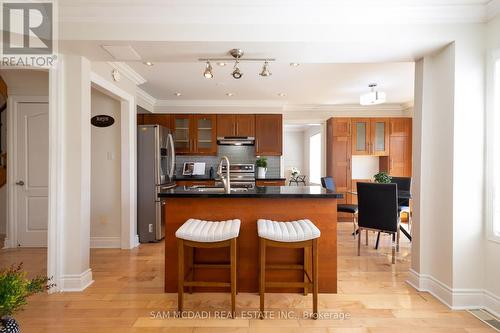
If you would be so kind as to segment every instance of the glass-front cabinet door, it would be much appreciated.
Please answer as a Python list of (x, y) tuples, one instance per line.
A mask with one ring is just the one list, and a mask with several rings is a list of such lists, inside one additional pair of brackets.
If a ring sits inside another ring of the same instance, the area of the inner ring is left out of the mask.
[(195, 115), (194, 120), (196, 136), (195, 143), (195, 149), (197, 154), (208, 155), (215, 154), (217, 153), (216, 130), (216, 115)]
[(390, 124), (388, 119), (380, 118), (371, 118), (371, 135), (370, 154), (377, 156), (389, 156), (389, 128)]
[(370, 118), (353, 118), (351, 123), (352, 129), (352, 155), (369, 155), (371, 150), (370, 149), (370, 137), (371, 139), (370, 132), (371, 128), (370, 123)]
[(175, 150), (177, 154), (187, 154), (192, 152), (194, 148), (194, 143), (192, 137), (191, 125), (192, 115), (174, 115), (173, 124), (174, 140)]

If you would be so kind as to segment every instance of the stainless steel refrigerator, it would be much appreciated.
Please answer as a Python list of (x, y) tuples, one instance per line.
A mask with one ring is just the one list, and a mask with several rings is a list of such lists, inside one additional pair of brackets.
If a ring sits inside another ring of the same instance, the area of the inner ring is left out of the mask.
[(137, 194), (138, 232), (140, 243), (155, 242), (164, 238), (165, 233), (162, 213), (164, 203), (158, 197), (158, 193), (163, 190), (175, 187), (174, 177), (175, 171), (175, 154), (173, 137), (169, 129), (158, 125), (139, 125), (137, 132), (137, 167), (138, 173), (137, 182), (138, 196)]

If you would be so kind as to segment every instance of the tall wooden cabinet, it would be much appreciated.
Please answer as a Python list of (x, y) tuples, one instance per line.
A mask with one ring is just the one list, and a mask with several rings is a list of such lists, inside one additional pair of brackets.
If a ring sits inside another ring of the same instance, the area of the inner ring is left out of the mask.
[(388, 173), (393, 176), (397, 176), (410, 177), (412, 174), (412, 118), (393, 118), (390, 122), (390, 139), (389, 143), (390, 151), (388, 159), (387, 168)]
[[(351, 136), (351, 118), (330, 118), (327, 122), (327, 134), (328, 138), (327, 143), (327, 174), (333, 177), (335, 181), (337, 191), (344, 192), (349, 191), (351, 187), (351, 157), (352, 153)], [(350, 200), (345, 195), (343, 200), (339, 200), (339, 203), (346, 203)]]

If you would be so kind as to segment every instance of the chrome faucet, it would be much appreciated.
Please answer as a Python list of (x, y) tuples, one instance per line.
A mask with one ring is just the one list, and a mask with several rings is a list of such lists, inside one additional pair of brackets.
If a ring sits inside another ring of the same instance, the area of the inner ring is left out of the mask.
[[(222, 156), (218, 166), (218, 170), (217, 173), (221, 180), (223, 184), (225, 191), (225, 193), (231, 193), (230, 178), (230, 174), (229, 176), (230, 170), (230, 163), (228, 157), (224, 156)], [(224, 177), (222, 168), (224, 160), (225, 162), (226, 160), (227, 167), (226, 172), (226, 176)]]

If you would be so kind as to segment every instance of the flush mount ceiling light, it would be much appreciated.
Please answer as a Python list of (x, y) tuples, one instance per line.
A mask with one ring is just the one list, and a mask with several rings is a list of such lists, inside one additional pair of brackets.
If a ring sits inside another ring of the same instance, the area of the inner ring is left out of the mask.
[(290, 66), (293, 67), (297, 67), (301, 64), (292, 62), (291, 64), (290, 62)]
[[(231, 75), (236, 79), (240, 79), (243, 75), (243, 73), (239, 67), (240, 62), (264, 62), (262, 70), (259, 74), (264, 77), (272, 75), (269, 69), (269, 62), (276, 61), (276, 59), (270, 58), (242, 58), (244, 54), (244, 51), (240, 49), (232, 49), (227, 53), (233, 58), (202, 58), (198, 59), (199, 61), (206, 62), (207, 66), (204, 72), (204, 76), (207, 77), (207, 72), (210, 76), (207, 78), (212, 78), (213, 76), (212, 66), (208, 67), (210, 62), (213, 62), (220, 66), (225, 66), (228, 62), (235, 61)], [(210, 68), (209, 72), (208, 68)]]
[(207, 60), (206, 62), (206, 66), (203, 74), (205, 78), (210, 79), (212, 79), (214, 76), (212, 70), (213, 70), (211, 65), (209, 61)]
[(152, 66), (155, 64), (151, 63), (153, 62), (147, 61), (143, 63), (148, 66)]
[(269, 70), (269, 66), (267, 61), (267, 59), (264, 63), (262, 70), (259, 74), (260, 76), (267, 77), (272, 75), (272, 74)]
[(381, 104), (385, 103), (386, 99), (386, 95), (385, 92), (374, 91), (377, 85), (377, 84), (373, 83), (368, 85), (371, 90), (369, 93), (364, 94), (360, 96), (360, 105), (374, 105)]
[(180, 92), (175, 92), (174, 95), (178, 97), (182, 95)]
[(232, 93), (226, 93), (226, 96), (231, 97), (235, 94)]
[(287, 95), (284, 93), (278, 93), (279, 98), (280, 97), (283, 97)]

